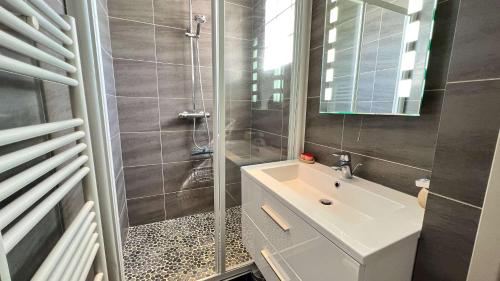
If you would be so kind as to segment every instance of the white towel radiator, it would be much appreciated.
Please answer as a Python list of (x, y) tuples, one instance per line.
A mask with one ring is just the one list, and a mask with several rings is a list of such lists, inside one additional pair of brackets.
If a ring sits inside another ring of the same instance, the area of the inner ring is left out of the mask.
[[(8, 5), (4, 7), (0, 5), (0, 23), (26, 38), (44, 46), (65, 59), (60, 59), (0, 29), (0, 46), (35, 60), (49, 64), (65, 71), (67, 75), (63, 75), (0, 54), (0, 70), (48, 81), (69, 85), (73, 119), (63, 121), (16, 128), (0, 130), (0, 147), (25, 140), (50, 134), (73, 128), (74, 131), (16, 151), (0, 156), (0, 173), (9, 170), (38, 157), (59, 150), (53, 156), (0, 182), (0, 201), (4, 200), (39, 178), (45, 177), (32, 188), (0, 209), (0, 280), (11, 281), (7, 255), (52, 208), (81, 181), (86, 202), (32, 278), (32, 280), (85, 281), (93, 264), (96, 273), (93, 281), (108, 280), (97, 189), (85, 98), (74, 17), (60, 16), (42, 0), (4, 0)], [(68, 148), (71, 143), (76, 144)]]

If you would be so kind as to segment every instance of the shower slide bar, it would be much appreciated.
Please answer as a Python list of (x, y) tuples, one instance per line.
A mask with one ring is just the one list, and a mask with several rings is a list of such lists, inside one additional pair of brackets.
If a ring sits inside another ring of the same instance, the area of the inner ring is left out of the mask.
[[(0, 70), (37, 79), (59, 83), (69, 86), (69, 94), (73, 115), (72, 119), (29, 126), (0, 130), (0, 147), (5, 146), (11, 152), (0, 156), (0, 173), (9, 172), (8, 177), (0, 183), (0, 201), (4, 201), (0, 210), (0, 280), (5, 281), (12, 281), (9, 265), (8, 255), (31, 230), (71, 191), (76, 188), (82, 188), (85, 202), (60, 238), (31, 279), (39, 281), (52, 280), (85, 281), (90, 273), (95, 281), (108, 281), (97, 186), (89, 131), (88, 118), (75, 22), (74, 18), (67, 16), (60, 16), (42, 0), (4, 0), (5, 6), (0, 6), (0, 23), (14, 31), (0, 30), (0, 45), (16, 54), (57, 68), (48, 69), (19, 60), (19, 56), (11, 57), (4, 54), (0, 55)], [(33, 140), (33, 145), (21, 144), (22, 148), (17, 148), (18, 142)], [(34, 158), (36, 163), (27, 166)]]

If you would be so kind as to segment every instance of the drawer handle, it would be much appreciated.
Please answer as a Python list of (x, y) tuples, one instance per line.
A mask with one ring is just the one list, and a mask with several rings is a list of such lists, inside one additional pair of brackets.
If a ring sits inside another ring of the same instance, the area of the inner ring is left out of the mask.
[(261, 254), (265, 260), (271, 268), (274, 273), (280, 281), (288, 281), (289, 279), (286, 275), (281, 273), (278, 266), (274, 264), (274, 262), (271, 256), (271, 253), (266, 249), (262, 250), (261, 249)]
[(267, 205), (263, 205), (261, 208), (279, 227), (285, 232), (289, 230), (290, 228), (286, 222), (278, 215), (275, 212), (271, 207)]

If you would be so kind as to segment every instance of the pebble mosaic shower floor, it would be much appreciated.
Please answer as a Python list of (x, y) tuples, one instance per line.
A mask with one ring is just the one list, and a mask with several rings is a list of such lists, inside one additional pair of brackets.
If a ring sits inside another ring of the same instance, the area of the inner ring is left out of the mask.
[[(215, 263), (214, 218), (214, 212), (208, 212), (149, 224), (130, 227), (127, 240), (124, 247), (125, 274), (128, 281), (161, 281), (166, 280), (179, 281), (198, 280), (213, 275)], [(250, 260), (251, 258), (241, 242), (241, 207), (237, 206), (226, 210), (226, 267), (230, 268)]]

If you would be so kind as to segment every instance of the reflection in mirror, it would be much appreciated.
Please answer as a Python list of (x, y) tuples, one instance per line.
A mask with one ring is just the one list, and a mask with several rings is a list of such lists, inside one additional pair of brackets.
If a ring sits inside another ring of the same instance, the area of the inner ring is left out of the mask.
[(376, 0), (326, 0), (323, 52), (320, 113), (407, 115), (419, 115), (425, 82), (425, 78), (436, 0), (398, 0), (394, 1)]
[(259, 3), (264, 6), (264, 10), (260, 18), (261, 22), (254, 27), (256, 35), (252, 45), (252, 110), (281, 110), (284, 104), (284, 100), (289, 99), (289, 87), (291, 76), (291, 65), (293, 61), (293, 46), (295, 14), (295, 0), (270, 0)]

